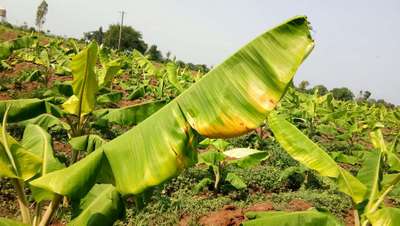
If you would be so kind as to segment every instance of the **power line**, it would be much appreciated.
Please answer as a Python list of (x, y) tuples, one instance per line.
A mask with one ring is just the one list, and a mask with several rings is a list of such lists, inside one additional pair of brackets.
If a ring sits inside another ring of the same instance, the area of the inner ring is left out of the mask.
[(118, 13), (121, 13), (121, 18), (120, 29), (119, 33), (118, 46), (118, 50), (120, 50), (121, 42), (122, 30), (124, 18), (124, 16), (126, 13), (125, 11), (121, 11)]

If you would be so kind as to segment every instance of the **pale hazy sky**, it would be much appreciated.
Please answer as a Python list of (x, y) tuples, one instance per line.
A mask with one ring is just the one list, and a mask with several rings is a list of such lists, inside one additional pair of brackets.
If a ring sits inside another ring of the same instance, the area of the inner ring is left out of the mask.
[[(312, 85), (323, 84), (329, 88), (345, 86), (351, 88), (356, 95), (360, 89), (372, 91), (372, 98), (383, 98), (396, 104), (400, 104), (400, 71), (400, 0), (336, 0), (332, 1), (308, 0), (281, 0), (277, 1), (245, 0), (130, 0), (47, 0), (49, 8), (45, 29), (49, 29), (53, 34), (81, 37), (84, 32), (94, 30), (101, 26), (105, 29), (110, 24), (119, 22), (119, 10), (127, 11), (125, 23), (142, 32), (145, 41), (151, 44), (157, 44), (164, 54), (169, 50), (180, 59), (191, 62), (215, 65), (219, 63), (243, 45), (264, 31), (295, 15), (307, 15), (312, 25), (316, 46), (313, 52), (302, 66), (296, 76), (295, 81), (308, 80)], [(41, 0), (0, 0), (0, 5), (7, 9), (9, 22), (20, 24), (26, 21), (30, 25), (34, 24), (36, 9)]]

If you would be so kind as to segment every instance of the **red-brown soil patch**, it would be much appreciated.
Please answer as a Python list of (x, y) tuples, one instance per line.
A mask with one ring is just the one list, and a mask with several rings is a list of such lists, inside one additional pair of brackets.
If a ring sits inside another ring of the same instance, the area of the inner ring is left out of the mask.
[(7, 41), (15, 39), (19, 36), (18, 35), (16, 32), (12, 31), (4, 31), (6, 32), (2, 32), (2, 34), (0, 36), (0, 40), (3, 41)]
[(221, 210), (212, 212), (200, 218), (199, 223), (200, 225), (207, 226), (239, 226), (244, 219), (245, 221), (245, 217), (243, 212), (242, 209), (236, 207), (231, 205), (227, 205)]
[(251, 212), (260, 211), (269, 211), (274, 210), (274, 208), (272, 204), (273, 203), (267, 202), (262, 202), (264, 203), (260, 203), (254, 204), (254, 205), (247, 208), (244, 212), (246, 212), (253, 211)]
[(8, 100), (12, 99), (8, 94), (4, 92), (0, 92), (0, 100)]
[(346, 213), (345, 218), (345, 225), (348, 226), (353, 226), (355, 225), (354, 216), (354, 210), (350, 210)]
[(312, 207), (312, 205), (305, 201), (300, 199), (294, 199), (288, 203), (288, 205), (287, 210), (292, 211), (303, 211), (308, 209)]
[(68, 156), (71, 156), (72, 152), (72, 148), (70, 144), (65, 144), (59, 141), (53, 141), (53, 147), (54, 151), (59, 153), (63, 153)]

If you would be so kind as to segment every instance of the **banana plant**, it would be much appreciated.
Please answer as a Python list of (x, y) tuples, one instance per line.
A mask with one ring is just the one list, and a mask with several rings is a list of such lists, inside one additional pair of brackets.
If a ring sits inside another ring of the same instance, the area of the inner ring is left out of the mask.
[[(227, 151), (221, 152), (217, 150), (210, 150), (204, 153), (200, 154), (199, 159), (199, 163), (203, 163), (207, 165), (212, 171), (214, 175), (214, 190), (218, 191), (221, 180), (225, 181), (229, 183), (235, 188), (239, 190), (248, 187), (245, 183), (239, 176), (234, 173), (230, 172), (225, 172), (228, 165), (236, 165), (242, 168), (247, 168), (255, 165), (263, 160), (267, 159), (267, 152), (253, 149), (245, 148), (236, 148)], [(213, 182), (213, 180), (209, 178), (203, 178), (194, 189), (196, 193), (204, 187)]]
[[(35, 205), (36, 210), (34, 216), (32, 217), (24, 187), (29, 184), (27, 183), (31, 178), (43, 176), (50, 172), (63, 168), (65, 167), (54, 157), (51, 145), (51, 137), (44, 129), (37, 125), (29, 124), (25, 129), (23, 138), (21, 142), (17, 141), (6, 132), (6, 123), (9, 109), (13, 107), (9, 105), (7, 108), (3, 118), (1, 133), (0, 158), (0, 176), (10, 178), (14, 185), (17, 194), (17, 198), (20, 208), (22, 220), (24, 224), (41, 225), (45, 225), (51, 216), (50, 212), (46, 211), (42, 217), (42, 201), (53, 197), (54, 193), (43, 191), (30, 187), (34, 198), (36, 200)], [(16, 224), (9, 222), (10, 225), (22, 225)], [(0, 223), (3, 223), (0, 219)]]
[(320, 147), (308, 138), (298, 129), (279, 115), (275, 113), (271, 113), (268, 117), (268, 124), (273, 132), (276, 139), (291, 156), (305, 166), (317, 172), (321, 175), (334, 179), (338, 185), (338, 190), (348, 195), (352, 198), (355, 208), (355, 219), (356, 225), (360, 225), (367, 226), (369, 222), (374, 226), (382, 225), (387, 226), (396, 225), (394, 220), (399, 218), (398, 210), (389, 209), (383, 205), (383, 200), (389, 193), (396, 186), (400, 180), (400, 174), (386, 174), (386, 180), (382, 180), (382, 176), (385, 172), (385, 165), (389, 166), (391, 170), (397, 172), (400, 160), (395, 151), (397, 144), (397, 139), (391, 146), (390, 150), (387, 148), (378, 124), (371, 133), (371, 140), (376, 150), (366, 152), (362, 166), (356, 177), (342, 168)]
[[(146, 189), (160, 184), (179, 173), (182, 169), (197, 162), (196, 144), (201, 137), (218, 138), (225, 138), (239, 136), (258, 127), (264, 120), (266, 116), (279, 102), (288, 88), (297, 69), (313, 49), (314, 43), (310, 35), (309, 23), (305, 17), (299, 16), (289, 20), (256, 38), (206, 75), (199, 81), (155, 113), (127, 132), (98, 148), (81, 160), (67, 168), (49, 173), (31, 181), (30, 185), (38, 189), (55, 194), (54, 197), (66, 196), (78, 205), (81, 211), (73, 220), (77, 219), (81, 222), (88, 222), (91, 218), (100, 215), (112, 222), (115, 218), (110, 206), (119, 206), (118, 197), (141, 194)], [(90, 198), (95, 193), (101, 195), (95, 184), (110, 187), (104, 195), (116, 197), (107, 208), (89, 210), (96, 199)], [(71, 107), (71, 111), (80, 115), (92, 110), (93, 102), (89, 100), (80, 107)], [(91, 44), (86, 51), (74, 59), (90, 55), (89, 64), (95, 63), (95, 47)], [(74, 83), (74, 93), (84, 85), (81, 80)], [(73, 61), (72, 69), (83, 65)], [(53, 198), (51, 206), (56, 207), (58, 202)], [(52, 215), (55, 208), (49, 208)], [(93, 85), (95, 91), (97, 86)]]

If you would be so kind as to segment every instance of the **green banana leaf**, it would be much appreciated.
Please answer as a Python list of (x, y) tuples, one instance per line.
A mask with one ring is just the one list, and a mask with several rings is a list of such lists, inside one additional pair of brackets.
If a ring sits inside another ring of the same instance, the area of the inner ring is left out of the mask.
[(95, 65), (96, 67), (98, 49), (97, 44), (94, 42), (90, 44), (83, 50), (78, 54), (72, 58), (71, 64), (71, 68), (73, 75), (73, 79), (72, 83), (73, 91), (74, 95), (69, 98), (63, 105), (64, 110), (69, 113), (79, 116), (90, 112), (94, 109), (96, 101), (96, 93), (98, 89), (98, 81), (95, 72)]
[(98, 86), (101, 87), (108, 86), (112, 80), (113, 78), (118, 72), (121, 68), (120, 60), (118, 59), (106, 63), (103, 65), (103, 69), (100, 71), (99, 75)]
[(380, 183), (382, 176), (382, 151), (372, 151), (364, 153), (365, 159), (357, 175), (357, 177), (365, 186), (366, 184), (367, 190), (368, 202), (365, 210), (368, 212), (372, 207), (376, 200), (379, 196), (380, 190)]
[[(65, 167), (58, 159), (54, 157), (54, 152), (52, 148), (52, 139), (50, 135), (41, 127), (37, 125), (28, 124), (24, 131), (23, 137), (21, 141), (21, 145), (23, 146), (43, 161), (40, 168), (40, 175), (44, 175), (51, 172), (61, 169)], [(52, 199), (53, 193), (40, 189), (31, 186), (32, 194), (35, 200), (39, 202), (45, 200)]]
[(118, 219), (122, 218), (124, 213), (124, 206), (121, 198), (115, 187), (109, 184), (96, 184), (82, 200), (78, 204), (80, 205), (73, 205), (73, 215), (76, 215), (71, 222), (66, 225), (70, 226), (112, 226), (114, 222)]
[(45, 100), (41, 100), (36, 98), (34, 99), (26, 99), (8, 100), (0, 101), (0, 117), (2, 121), (5, 112), (8, 105), (10, 105), (10, 109), (8, 115), (8, 123), (18, 122), (21, 121), (31, 119), (44, 113), (49, 113), (59, 117), (60, 114), (55, 106)]
[(398, 226), (400, 222), (400, 209), (396, 208), (382, 208), (382, 209), (375, 211), (375, 212), (368, 215), (367, 216), (372, 225), (373, 226)]
[(101, 95), (97, 97), (97, 103), (102, 104), (113, 103), (117, 103), (122, 99), (123, 95), (123, 93), (121, 92), (112, 92), (108, 93)]
[(7, 109), (4, 116), (2, 128), (0, 128), (0, 176), (3, 177), (16, 178), (21, 179), (25, 181), (31, 178), (37, 174), (40, 169), (42, 163), (41, 159), (18, 143), (15, 139), (6, 132), (6, 124), (8, 111)]
[(103, 109), (97, 110), (93, 112), (98, 121), (102, 121), (104, 123), (114, 123), (120, 125), (130, 126), (138, 124), (157, 111), (163, 107), (167, 103), (164, 101), (153, 101), (155, 102), (150, 102), (129, 106), (121, 108), (113, 109)]
[(54, 157), (54, 152), (52, 148), (52, 139), (50, 135), (41, 127), (37, 125), (30, 124), (26, 126), (24, 132), (23, 137), (21, 141), (21, 145), (28, 149), (39, 158), (42, 159), (42, 165), (40, 170), (40, 174), (44, 175), (50, 172), (64, 168), (64, 166), (58, 159)]
[(11, 55), (13, 51), (24, 48), (27, 48), (33, 46), (36, 42), (38, 37), (29, 35), (30, 36), (26, 36), (9, 41), (8, 41), (1, 43), (0, 44), (0, 60), (2, 60), (6, 59)]
[(151, 62), (150, 60), (149, 60), (138, 51), (135, 48), (132, 53), (132, 55), (133, 59), (146, 74), (151, 75), (156, 75), (157, 73), (157, 71), (155, 67)]
[(271, 225), (276, 226), (334, 226), (343, 226), (343, 224), (336, 219), (331, 215), (327, 213), (324, 213), (313, 210), (307, 210), (309, 211), (289, 212), (278, 212), (274, 211), (268, 212), (250, 212), (245, 215), (251, 220), (242, 222), (243, 226), (267, 226)]
[(256, 38), (206, 75), (202, 79), (154, 114), (127, 132), (104, 145), (79, 162), (65, 169), (48, 174), (31, 182), (31, 184), (63, 195), (79, 197), (87, 192), (94, 183), (102, 164), (108, 162), (115, 180), (116, 189), (124, 195), (140, 193), (148, 188), (159, 184), (176, 175), (184, 168), (195, 163), (197, 159), (195, 148), (197, 140), (197, 134), (207, 137), (221, 138), (238, 136), (258, 127), (264, 120), (266, 116), (275, 106), (285, 93), (297, 69), (313, 48), (314, 43), (311, 37), (309, 24), (305, 17), (300, 16), (291, 19)]
[(73, 150), (76, 151), (82, 151), (88, 153), (90, 153), (101, 146), (107, 142), (99, 136), (91, 134), (92, 135), (87, 135), (71, 138), (69, 142), (71, 145)]
[(226, 177), (225, 176), (225, 181), (229, 182), (233, 187), (239, 190), (247, 188), (247, 186), (240, 176), (239, 176), (234, 173), (230, 173), (232, 172), (228, 173)]
[(44, 113), (46, 114), (42, 114), (34, 118), (22, 121), (16, 123), (12, 123), (11, 125), (13, 124), (25, 127), (30, 124), (38, 125), (47, 131), (48, 129), (53, 127), (55, 126), (59, 126), (67, 130), (71, 130), (70, 125), (62, 121), (58, 118), (50, 114)]
[(25, 224), (21, 222), (5, 218), (0, 217), (0, 226), (30, 226), (27, 224)]
[(178, 80), (177, 74), (178, 68), (178, 67), (174, 62), (170, 62), (166, 64), (166, 69), (168, 78), (170, 82), (179, 92), (183, 92), (184, 89), (183, 88), (180, 84)]
[(295, 159), (307, 167), (316, 171), (321, 175), (338, 179), (339, 190), (352, 197), (352, 198), (355, 203), (363, 202), (366, 191), (366, 187), (356, 178), (336, 164), (336, 163), (325, 151), (312, 141), (293, 125), (280, 116), (275, 113), (271, 113), (268, 118), (268, 123), (275, 137), (285, 150)]

